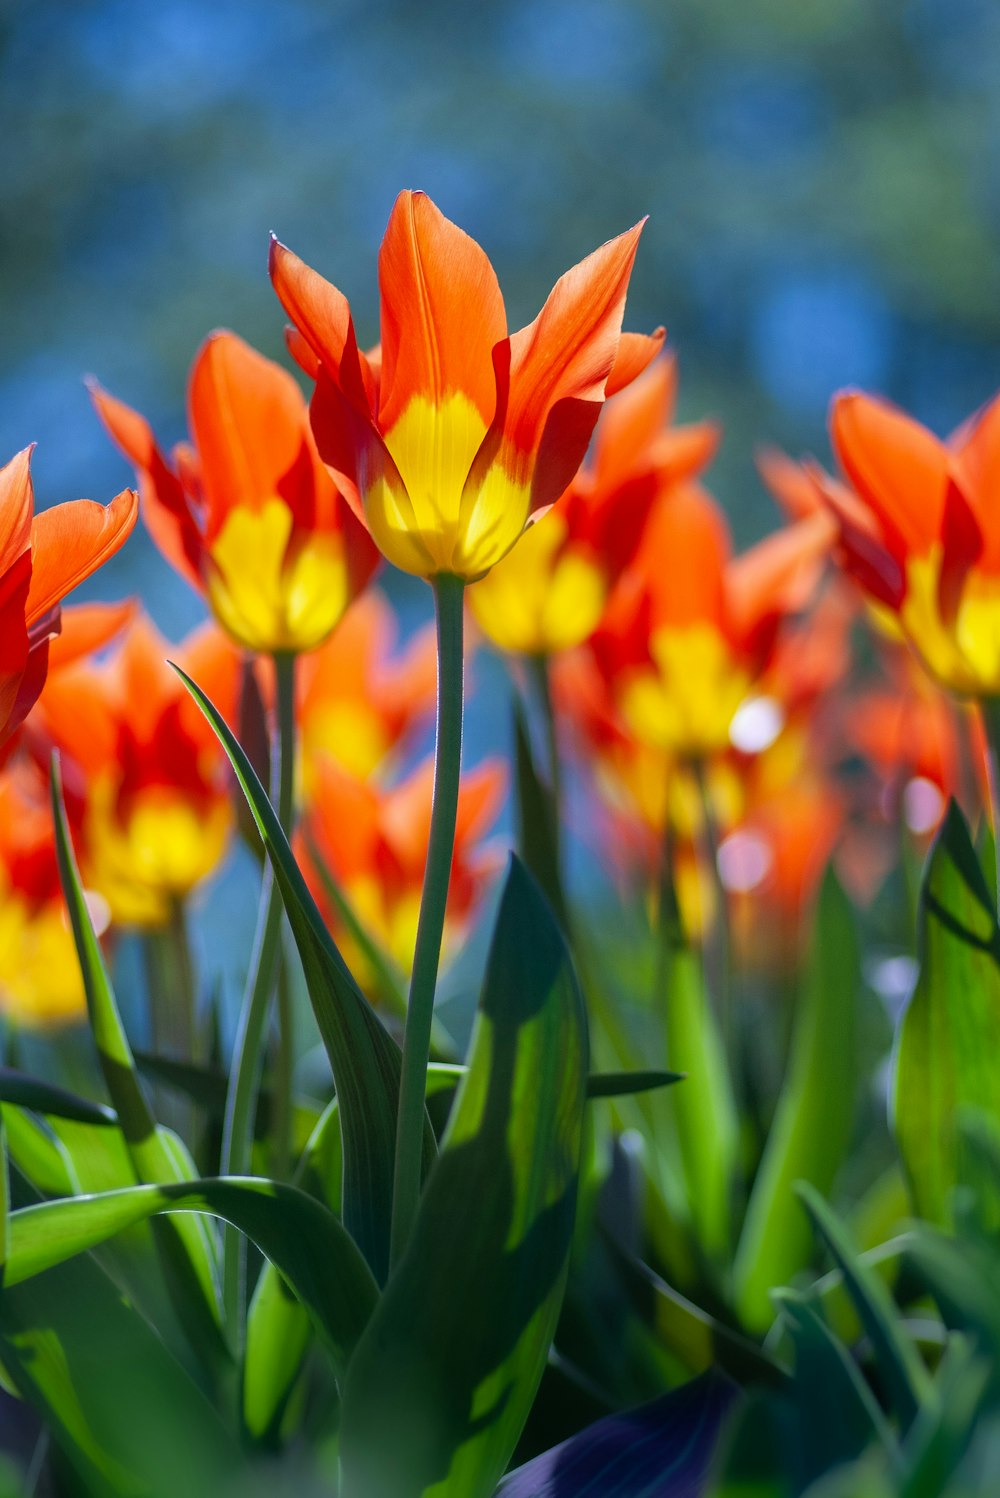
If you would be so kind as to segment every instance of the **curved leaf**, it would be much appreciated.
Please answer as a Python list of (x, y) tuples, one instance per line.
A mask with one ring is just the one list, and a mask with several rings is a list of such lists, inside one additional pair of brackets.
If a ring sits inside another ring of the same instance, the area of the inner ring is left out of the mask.
[(542, 894), (515, 858), (505, 885), (474, 1032), (469, 1069), (461, 1084), (436, 1163), (427, 1182), (412, 1238), (354, 1355), (344, 1394), (341, 1445), (345, 1490), (376, 1498), (412, 1498), (419, 1494), (480, 1498), (491, 1493), (513, 1449), (540, 1381), (563, 1294), (574, 1222), (587, 1071), (586, 1014), (565, 945)]
[(995, 1062), (995, 1044), (1000, 1025), (1000, 941), (995, 908), (960, 809), (952, 802), (933, 846), (920, 899), (918, 931), (919, 978), (898, 1033), (894, 1065), (892, 1108), (894, 1129), (916, 1208), (920, 1215), (943, 1226), (952, 1225), (951, 1193), (964, 1174), (964, 1148), (955, 1122), (963, 1106), (974, 1106), (995, 1122), (1000, 1122), (1000, 1071)]
[[(400, 1050), (362, 994), (334, 942), (309, 891), (265, 791), (242, 748), (220, 714), (200, 688), (175, 666), (229, 757), (248, 802), (274, 872), (302, 964), (310, 998), (334, 1076), (340, 1108), (344, 1158), (343, 1219), (381, 1283), (388, 1271), (396, 1123), (401, 1062)], [(429, 1120), (425, 1119), (424, 1139), (427, 1164), (433, 1158), (435, 1143)]]
[(113, 1109), (85, 1098), (14, 1068), (0, 1066), (0, 1103), (7, 1103), (39, 1113), (99, 1126), (116, 1126), (118, 1121)]
[(768, 1290), (788, 1283), (810, 1261), (811, 1233), (792, 1188), (795, 1181), (805, 1179), (824, 1194), (830, 1189), (851, 1138), (858, 1067), (855, 1036), (859, 979), (857, 943), (850, 906), (831, 873), (824, 883), (819, 902), (811, 954), (797, 1017), (788, 1071), (749, 1202), (734, 1266), (737, 1307), (746, 1326), (763, 1332), (774, 1320)]
[(221, 1218), (249, 1236), (278, 1268), (314, 1317), (341, 1373), (377, 1299), (377, 1287), (356, 1245), (333, 1215), (298, 1188), (257, 1178), (221, 1178), (163, 1185), (146, 1185), (24, 1208), (10, 1215), (9, 1253), (4, 1280), (5, 1290), (105, 1241), (120, 1231), (160, 1213), (199, 1212)]

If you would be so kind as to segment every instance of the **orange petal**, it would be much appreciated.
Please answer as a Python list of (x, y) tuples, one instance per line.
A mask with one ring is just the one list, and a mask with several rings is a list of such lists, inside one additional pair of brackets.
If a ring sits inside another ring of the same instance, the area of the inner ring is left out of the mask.
[(669, 421), (676, 381), (676, 358), (672, 353), (659, 360), (628, 388), (605, 404), (597, 426), (594, 453), (595, 482), (603, 486), (619, 482), (652, 461), (651, 447)]
[(605, 394), (608, 399), (633, 382), (653, 361), (662, 350), (666, 339), (666, 328), (661, 326), (650, 335), (623, 332), (620, 337), (617, 355), (606, 384)]
[(1000, 394), (979, 412), (968, 425), (955, 459), (964, 490), (982, 528), (985, 543), (982, 560), (984, 567), (994, 573), (1000, 571), (1000, 518), (997, 514), (996, 498), (1000, 491)]
[(133, 530), (138, 512), (138, 496), (134, 490), (124, 490), (105, 506), (85, 499), (58, 505), (37, 515), (32, 524), (32, 575), (26, 613), (29, 628), (59, 603), (64, 596), (119, 550)]
[(200, 587), (201, 536), (190, 508), (183, 483), (171, 468), (155, 440), (151, 427), (141, 415), (106, 391), (94, 379), (88, 379), (87, 387), (97, 413), (114, 441), (138, 472), (144, 522), (156, 545), (170, 564), (196, 588)]
[(949, 465), (948, 450), (931, 432), (886, 401), (850, 391), (834, 398), (831, 416), (831, 436), (837, 455), (854, 489), (877, 516), (884, 529), (899, 540), (906, 552), (923, 556), (940, 537)]
[(641, 571), (652, 603), (651, 624), (653, 629), (685, 626), (704, 621), (724, 628), (726, 614), (725, 571), (732, 551), (728, 527), (720, 508), (706, 491), (692, 484), (662, 494), (646, 527), (636, 565)]
[(781, 615), (805, 609), (814, 594), (836, 534), (835, 522), (823, 511), (768, 536), (730, 564), (727, 574), (727, 592), (731, 623), (736, 639), (751, 642), (764, 623)]
[(303, 334), (294, 325), (290, 324), (284, 328), (285, 343), (291, 356), (302, 371), (311, 379), (315, 381), (321, 366), (321, 361)]
[(755, 464), (763, 482), (790, 519), (801, 519), (824, 507), (822, 493), (810, 468), (789, 457), (777, 447), (763, 446), (755, 453)]
[(367, 417), (371, 415), (373, 383), (359, 349), (348, 302), (338, 290), (272, 236), (269, 257), (269, 270), (275, 290), (286, 312), (347, 399), (359, 413)]
[[(626, 293), (643, 223), (599, 248), (560, 278), (535, 321), (509, 339), (509, 391), (503, 423), (504, 436), (513, 450), (508, 457), (529, 472), (535, 459), (532, 480), (532, 510), (554, 502), (570, 482), (582, 460), (605, 396), (607, 381), (617, 358)], [(503, 368), (503, 351), (497, 350), (498, 369)]]
[(0, 572), (12, 564), (19, 555), (26, 550), (30, 539), (30, 529), (33, 510), (33, 493), (30, 474), (30, 461), (33, 448), (29, 447), (20, 452), (0, 470)]
[(489, 259), (477, 243), (442, 214), (425, 194), (403, 191), (393, 207), (379, 255), (382, 339), (382, 373), (378, 423), (381, 432), (388, 433), (414, 397), (421, 397), (438, 407), (449, 394), (462, 393), (475, 405), (487, 426), (493, 421), (496, 405), (496, 381), (492, 359), (493, 347), (507, 336), (506, 316), (499, 284)]
[(61, 612), (62, 626), (60, 634), (51, 641), (49, 656), (50, 671), (54, 672), (102, 649), (134, 618), (139, 606), (137, 600), (125, 600), (118, 603), (88, 603), (65, 608)]

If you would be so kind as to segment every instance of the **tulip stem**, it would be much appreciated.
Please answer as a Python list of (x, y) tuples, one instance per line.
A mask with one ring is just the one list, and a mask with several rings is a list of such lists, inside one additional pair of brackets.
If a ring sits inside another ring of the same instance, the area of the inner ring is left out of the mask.
[(997, 875), (997, 888), (1000, 895), (1000, 697), (983, 697), (979, 703), (979, 708), (986, 746), (986, 760), (990, 815), (993, 835)]
[[(225, 1175), (246, 1175), (250, 1166), (256, 1108), (267, 1030), (267, 1021), (280, 959), (283, 907), (269, 862), (264, 871), (256, 930), (234, 1052), (234, 1064), (224, 1112), (221, 1173)], [(276, 687), (276, 729), (272, 762), (272, 791), (282, 829), (289, 834), (292, 828), (295, 754), (294, 687), (294, 654), (282, 653), (274, 656)], [(226, 1316), (237, 1355), (242, 1349), (245, 1290), (246, 1240), (232, 1228), (224, 1229), (223, 1297)], [(275, 1102), (280, 1117), (282, 1104)]]
[(561, 870), (561, 834), (562, 790), (557, 725), (552, 697), (550, 663), (548, 655), (540, 654), (530, 657), (530, 668), (534, 681), (542, 716), (545, 733), (552, 826), (553, 849), (557, 872)]
[(434, 782), (431, 823), (404, 1033), (397, 1124), (390, 1259), (393, 1266), (399, 1261), (411, 1236), (419, 1202), (424, 1139), (424, 1104), (435, 994), (454, 847), (461, 765), (464, 686), (463, 628), (464, 582), (453, 575), (440, 575), (433, 580), (437, 628), (438, 678)]

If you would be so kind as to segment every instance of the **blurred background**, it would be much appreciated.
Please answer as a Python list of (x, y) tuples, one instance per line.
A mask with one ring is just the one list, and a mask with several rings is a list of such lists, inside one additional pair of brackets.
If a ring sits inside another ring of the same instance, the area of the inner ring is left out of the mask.
[[(280, 358), (282, 317), (266, 276), (267, 232), (272, 229), (350, 296), (363, 343), (377, 339), (376, 252), (396, 191), (419, 186), (486, 247), (497, 269), (513, 327), (531, 318), (559, 272), (648, 212), (626, 321), (635, 330), (665, 322), (681, 362), (681, 417), (718, 416), (727, 435), (710, 479), (742, 545), (776, 519), (753, 468), (754, 445), (765, 440), (826, 458), (825, 414), (831, 391), (848, 382), (883, 391), (944, 433), (1000, 386), (1000, 4), (988, 0), (556, 0), (155, 0), (0, 0), (0, 458), (36, 440), (35, 480), (40, 504), (83, 495), (105, 500), (132, 478), (93, 415), (81, 379), (88, 372), (147, 415), (168, 443), (183, 435), (186, 369), (206, 332), (223, 324)], [(138, 592), (162, 629), (175, 637), (201, 617), (201, 605), (140, 534), (92, 583), (91, 596)], [(507, 729), (503, 707), (481, 691), (470, 758)], [(406, 621), (430, 613), (429, 590), (407, 579), (392, 582)]]

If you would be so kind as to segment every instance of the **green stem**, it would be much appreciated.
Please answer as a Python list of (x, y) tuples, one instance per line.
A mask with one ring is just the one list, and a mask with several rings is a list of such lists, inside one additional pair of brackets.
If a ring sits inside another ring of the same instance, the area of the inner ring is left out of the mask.
[(529, 657), (529, 665), (542, 715), (545, 734), (552, 825), (551, 829), (557, 873), (561, 871), (561, 831), (562, 783), (556, 717), (552, 698), (550, 664), (549, 657), (544, 654)]
[(994, 839), (997, 874), (997, 888), (1000, 895), (1000, 697), (984, 697), (978, 702), (986, 745), (987, 773), (990, 805), (989, 809)]
[[(183, 900), (172, 901), (167, 922), (164, 926), (146, 932), (143, 938), (151, 1035), (156, 1054), (168, 1054), (183, 1062), (195, 1062), (199, 1059), (196, 1041), (196, 984)], [(158, 1098), (157, 1113), (162, 1120), (181, 1134), (193, 1149), (193, 1109), (191, 1104), (161, 1094)]]
[[(250, 1168), (254, 1124), (271, 999), (278, 970), (283, 909), (271, 868), (267, 863), (262, 886), (257, 925), (235, 1047), (234, 1063), (224, 1116), (220, 1172), (224, 1175), (244, 1175)], [(294, 655), (284, 653), (275, 655), (277, 729), (272, 764), (272, 797), (276, 794), (278, 817), (285, 832), (292, 831), (295, 754), (294, 713)], [(244, 1237), (229, 1227), (224, 1233), (223, 1298), (228, 1323), (237, 1352), (242, 1347), (246, 1250)]]
[(453, 855), (461, 765), (464, 685), (463, 632), (464, 583), (452, 575), (439, 575), (433, 582), (437, 623), (438, 683), (434, 782), (431, 824), (405, 1026), (397, 1123), (390, 1263), (397, 1263), (409, 1241), (419, 1202), (424, 1131), (424, 1103), (436, 984)]
[(719, 837), (705, 760), (697, 759), (693, 766), (703, 813), (703, 861), (709, 875), (716, 907), (714, 924), (705, 932), (705, 966), (721, 1019), (724, 1038), (731, 1041), (730, 966), (730, 945), (727, 891), (721, 877), (719, 862)]

